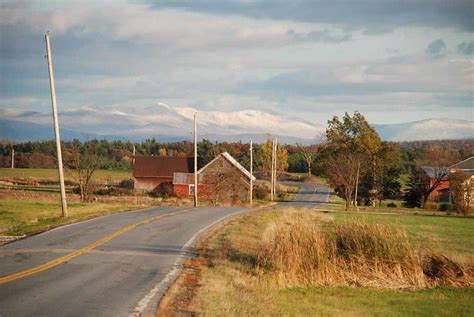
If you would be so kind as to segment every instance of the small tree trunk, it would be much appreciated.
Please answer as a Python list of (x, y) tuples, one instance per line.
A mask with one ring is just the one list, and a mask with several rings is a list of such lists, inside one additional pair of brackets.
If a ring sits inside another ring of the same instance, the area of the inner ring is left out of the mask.
[(311, 175), (311, 163), (312, 162), (308, 161), (308, 176), (310, 179)]

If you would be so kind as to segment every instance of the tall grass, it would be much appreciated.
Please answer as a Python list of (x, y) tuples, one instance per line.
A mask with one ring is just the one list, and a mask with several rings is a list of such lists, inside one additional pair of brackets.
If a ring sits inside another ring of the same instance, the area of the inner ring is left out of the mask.
[(342, 223), (334, 223), (329, 230), (324, 230), (309, 217), (293, 215), (270, 227), (264, 232), (257, 258), (257, 268), (262, 275), (282, 286), (305, 286), (338, 285), (365, 286), (389, 288), (419, 288), (443, 285), (456, 286), (472, 286), (472, 267), (466, 267), (440, 254), (429, 253), (421, 254), (411, 246), (405, 232), (392, 226), (355, 221)]

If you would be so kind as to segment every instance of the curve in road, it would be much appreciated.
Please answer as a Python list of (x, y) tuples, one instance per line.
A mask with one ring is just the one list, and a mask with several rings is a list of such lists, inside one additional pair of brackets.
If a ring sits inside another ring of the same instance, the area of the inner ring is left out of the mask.
[[(179, 261), (197, 234), (210, 225), (228, 216), (246, 210), (242, 208), (199, 208), (184, 212), (175, 208), (154, 208), (140, 211), (117, 214), (62, 227), (19, 241), (0, 247), (0, 277), (27, 270), (64, 257), (92, 245), (98, 241), (102, 242), (91, 249), (45, 270), (0, 284), (0, 316), (125, 316), (141, 314), (153, 315), (163, 288), (174, 279), (169, 273), (177, 270)], [(122, 232), (122, 228), (131, 228)], [(112, 239), (100, 240), (112, 236)], [(119, 231), (121, 235), (113, 235)]]

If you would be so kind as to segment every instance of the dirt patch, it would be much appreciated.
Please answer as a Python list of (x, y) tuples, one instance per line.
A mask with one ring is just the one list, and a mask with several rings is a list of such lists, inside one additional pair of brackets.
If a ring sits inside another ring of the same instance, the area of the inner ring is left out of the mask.
[(167, 292), (161, 301), (158, 307), (156, 316), (194, 316), (193, 312), (188, 309), (199, 287), (199, 283), (201, 276), (201, 267), (207, 265), (208, 265), (207, 260), (202, 257), (198, 256), (196, 257), (190, 258), (185, 261), (182, 272), (180, 276)]

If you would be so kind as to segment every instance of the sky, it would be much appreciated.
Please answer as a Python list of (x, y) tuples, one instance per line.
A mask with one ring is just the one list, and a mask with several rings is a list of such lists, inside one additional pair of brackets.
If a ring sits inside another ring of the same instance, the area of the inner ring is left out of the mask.
[(78, 1), (0, 1), (0, 107), (45, 112), (50, 111), (49, 83), (45, 53), (44, 32), (50, 30), (59, 111), (89, 107), (139, 113), (161, 103), (177, 107), (189, 107), (202, 111), (229, 111), (253, 110), (290, 115), (318, 124), (324, 124), (334, 115), (342, 115), (346, 112), (360, 111), (373, 123), (384, 124), (439, 118), (473, 120), (474, 58), (474, 1), (411, 0), (319, 1), (315, 0), (271, 1)]

